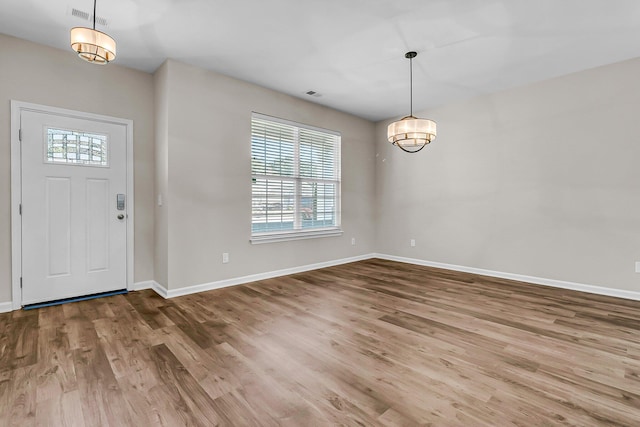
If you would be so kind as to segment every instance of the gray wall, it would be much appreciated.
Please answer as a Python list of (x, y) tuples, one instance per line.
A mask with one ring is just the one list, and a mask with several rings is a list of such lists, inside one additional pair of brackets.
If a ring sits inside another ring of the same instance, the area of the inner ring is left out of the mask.
[(154, 136), (153, 121), (154, 95), (152, 75), (111, 64), (102, 68), (80, 60), (72, 51), (58, 50), (0, 34), (0, 131), (0, 302), (11, 302), (11, 249), (10, 210), (10, 99), (131, 119), (134, 123), (135, 217), (135, 281), (153, 280), (153, 175), (154, 171), (153, 152)]
[[(160, 89), (162, 96), (168, 96), (168, 193), (162, 195), (168, 215), (167, 224), (168, 283), (162, 283), (172, 289), (371, 253), (374, 249), (374, 124), (359, 118), (212, 72), (170, 60), (165, 64), (168, 80)], [(251, 218), (250, 123), (252, 111), (342, 132), (342, 236), (253, 245), (249, 242)], [(222, 265), (221, 258), (223, 252), (230, 253), (230, 262)], [(356, 246), (351, 245), (351, 237), (356, 237)]]
[[(376, 175), (377, 251), (384, 254), (633, 291), (640, 291), (640, 276), (634, 272), (634, 262), (640, 258), (640, 146), (638, 142), (640, 101), (640, 59), (636, 59), (422, 112), (418, 116), (437, 120), (439, 132), (437, 140), (418, 154), (406, 155), (385, 141), (387, 121), (378, 123), (376, 132), (377, 144)], [(412, 238), (416, 239), (416, 248), (408, 245)]]
[[(640, 59), (615, 64), (419, 113), (439, 122), (439, 138), (418, 155), (406, 155), (385, 142), (386, 121), (377, 124), (247, 83), (170, 60), (152, 75), (113, 65), (98, 67), (80, 61), (71, 53), (0, 35), (0, 54), (6, 59), (0, 65), (0, 302), (10, 301), (10, 99), (134, 119), (135, 189), (136, 193), (135, 281), (154, 280), (171, 289), (376, 252), (386, 254), (633, 291), (640, 290), (633, 263), (640, 258), (640, 169), (634, 164), (640, 156), (640, 146), (634, 139), (640, 132), (640, 121), (635, 117), (640, 108)], [(342, 132), (342, 211), (344, 236), (257, 245), (250, 245), (250, 111), (255, 111)], [(231, 263), (221, 264), (221, 252), (230, 252)], [(156, 205), (158, 193), (163, 197), (163, 207)], [(416, 239), (416, 248), (408, 246), (411, 238)]]

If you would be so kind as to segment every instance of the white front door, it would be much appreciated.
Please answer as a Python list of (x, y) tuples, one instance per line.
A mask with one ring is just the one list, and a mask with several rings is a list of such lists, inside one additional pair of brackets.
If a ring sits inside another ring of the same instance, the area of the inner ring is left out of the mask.
[(127, 210), (129, 201), (127, 197), (127, 129), (125, 125), (49, 113), (23, 110), (21, 114), (22, 226), (22, 305), (127, 288)]

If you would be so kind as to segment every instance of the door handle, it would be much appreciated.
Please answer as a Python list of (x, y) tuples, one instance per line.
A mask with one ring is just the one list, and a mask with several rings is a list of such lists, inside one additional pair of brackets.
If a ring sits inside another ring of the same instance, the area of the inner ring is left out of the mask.
[(117, 219), (122, 220), (124, 219), (124, 214), (119, 214), (117, 217)]

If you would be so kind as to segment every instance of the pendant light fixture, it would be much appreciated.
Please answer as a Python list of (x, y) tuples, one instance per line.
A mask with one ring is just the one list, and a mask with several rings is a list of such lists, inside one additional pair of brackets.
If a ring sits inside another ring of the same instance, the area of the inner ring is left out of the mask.
[(406, 152), (413, 153), (420, 151), (436, 137), (436, 124), (433, 120), (416, 118), (413, 114), (412, 105), (413, 94), (412, 81), (413, 83), (412, 68), (412, 60), (417, 56), (416, 52), (412, 51), (405, 54), (405, 58), (410, 59), (410, 115), (392, 123), (388, 127), (388, 141), (397, 146)]
[(96, 25), (96, 4), (97, 0), (94, 0), (93, 25), (93, 29), (84, 27), (76, 27), (71, 29), (70, 37), (71, 47), (80, 57), (88, 62), (103, 65), (114, 60), (116, 56), (116, 41), (108, 35), (95, 29)]

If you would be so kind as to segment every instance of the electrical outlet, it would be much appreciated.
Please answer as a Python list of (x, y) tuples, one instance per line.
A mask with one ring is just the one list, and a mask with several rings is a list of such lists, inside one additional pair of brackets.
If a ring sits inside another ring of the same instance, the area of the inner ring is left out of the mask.
[(411, 247), (415, 247), (416, 246), (416, 242), (415, 239), (411, 239), (410, 241), (410, 245)]
[(640, 273), (640, 261), (636, 261), (635, 264), (635, 271), (636, 273)]
[(356, 245), (356, 238), (354, 237), (352, 237), (351, 241), (351, 245)]
[(229, 261), (229, 253), (223, 253), (222, 256), (222, 262), (224, 263), (228, 263)]

